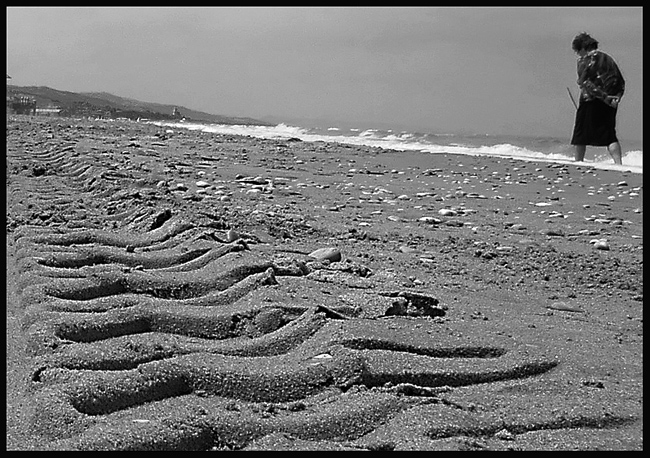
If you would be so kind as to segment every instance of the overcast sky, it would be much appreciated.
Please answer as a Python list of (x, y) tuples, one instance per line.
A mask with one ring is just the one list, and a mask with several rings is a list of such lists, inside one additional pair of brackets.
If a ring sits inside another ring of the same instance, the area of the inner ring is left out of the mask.
[(618, 130), (620, 138), (642, 140), (642, 28), (642, 7), (610, 8), (476, 8), (393, 8), (291, 8), (197, 8), (118, 8), (8, 7), (7, 12), (7, 72), (12, 78), (9, 83), (20, 86), (35, 85), (70, 91), (103, 91), (144, 101), (174, 104), (215, 114), (261, 118), (272, 116), (280, 119), (319, 118), (365, 126), (382, 123), (401, 129), (434, 132), (462, 132), (570, 137), (575, 112), (566, 88), (576, 93), (576, 60), (570, 44), (577, 33), (587, 31), (600, 42), (600, 49), (615, 57), (627, 81), (627, 92), (619, 109)]

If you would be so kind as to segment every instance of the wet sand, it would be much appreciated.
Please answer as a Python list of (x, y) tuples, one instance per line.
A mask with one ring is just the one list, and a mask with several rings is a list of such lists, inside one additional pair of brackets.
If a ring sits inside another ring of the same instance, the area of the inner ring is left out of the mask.
[(586, 165), (537, 163), (506, 159), (395, 151), (292, 139), (271, 140), (179, 130), (132, 122), (28, 117), (7, 118), (7, 450), (642, 450), (643, 239), (643, 176), (629, 172), (597, 170)]

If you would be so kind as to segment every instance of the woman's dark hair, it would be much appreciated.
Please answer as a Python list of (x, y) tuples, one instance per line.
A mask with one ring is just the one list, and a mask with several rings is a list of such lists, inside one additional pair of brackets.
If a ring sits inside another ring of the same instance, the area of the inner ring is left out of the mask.
[(587, 51), (594, 50), (598, 48), (598, 41), (593, 38), (586, 32), (582, 32), (573, 39), (572, 45), (572, 49), (577, 52), (583, 49)]

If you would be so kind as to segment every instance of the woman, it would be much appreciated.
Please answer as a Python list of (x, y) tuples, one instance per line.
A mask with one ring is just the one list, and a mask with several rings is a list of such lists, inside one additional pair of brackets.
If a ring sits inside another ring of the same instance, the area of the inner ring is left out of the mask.
[(571, 144), (575, 146), (575, 161), (583, 161), (587, 145), (594, 146), (606, 146), (615, 163), (622, 164), (622, 156), (621, 147), (616, 134), (616, 120), (617, 108), (625, 89), (625, 81), (618, 67), (613, 58), (598, 49), (598, 42), (588, 34), (583, 32), (575, 37), (572, 43), (572, 48), (578, 55), (577, 71), (578, 77), (577, 83), (581, 90), (579, 106), (577, 111)]

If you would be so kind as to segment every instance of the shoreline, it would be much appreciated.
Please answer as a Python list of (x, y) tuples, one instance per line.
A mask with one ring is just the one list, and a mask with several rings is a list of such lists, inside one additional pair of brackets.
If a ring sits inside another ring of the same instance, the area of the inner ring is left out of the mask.
[[(580, 165), (589, 166), (603, 170), (614, 170), (642, 174), (643, 170), (642, 166), (625, 164), (618, 166), (612, 163), (600, 161), (596, 162), (589, 159), (581, 163), (576, 163), (571, 157), (559, 158), (555, 152), (550, 157), (538, 156), (542, 153), (532, 150), (528, 150), (536, 156), (530, 156), (500, 153), (492, 151), (488, 152), (479, 152), (483, 148), (493, 148), (502, 146), (502, 143), (494, 143), (496, 137), (512, 141), (518, 137), (510, 135), (492, 135), (492, 142), (482, 146), (472, 145), (442, 145), (422, 143), (391, 143), (380, 137), (373, 139), (350, 135), (337, 136), (333, 135), (313, 134), (306, 131), (311, 130), (296, 126), (287, 126), (300, 132), (286, 133), (263, 131), (269, 127), (273, 128), (278, 126), (234, 126), (198, 123), (151, 122), (153, 125), (171, 127), (230, 135), (252, 136), (256, 138), (297, 139), (308, 142), (321, 142), (366, 147), (376, 147), (395, 152), (422, 152), (432, 154), (456, 154), (464, 156), (496, 157), (506, 159), (512, 159), (528, 162), (573, 163)], [(593, 156), (595, 148), (599, 150), (601, 156), (607, 156), (605, 147), (588, 147), (589, 157)], [(633, 149), (625, 151), (625, 154), (642, 152), (640, 150)], [(508, 144), (515, 149), (529, 148)], [(479, 134), (468, 138), (483, 138)], [(519, 137), (531, 140), (538, 137)], [(463, 135), (451, 135), (451, 137), (463, 137)], [(254, 132), (255, 128), (259, 128), (261, 132)], [(556, 141), (559, 139), (550, 137), (548, 138)], [(235, 132), (241, 129), (241, 133)], [(248, 128), (252, 129), (246, 133)]]
[(406, 154), (365, 146), (251, 137), (175, 129), (133, 122), (47, 118), (11, 117), (7, 118), (7, 450), (45, 450), (643, 450), (643, 175), (576, 164), (410, 151)]

